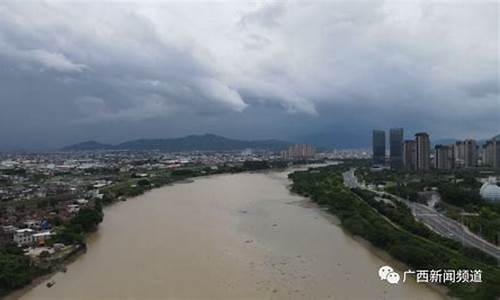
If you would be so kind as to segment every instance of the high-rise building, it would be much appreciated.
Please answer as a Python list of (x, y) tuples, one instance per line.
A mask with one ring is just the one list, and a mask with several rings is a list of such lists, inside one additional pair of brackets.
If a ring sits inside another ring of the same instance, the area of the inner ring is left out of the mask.
[(471, 139), (467, 139), (463, 141), (457, 141), (454, 148), (456, 155), (456, 163), (455, 161), (457, 167), (462, 167), (469, 168), (477, 166), (478, 154), (478, 147), (476, 141)]
[(464, 161), (464, 167), (469, 168), (476, 167), (478, 158), (477, 151), (478, 153), (476, 141), (471, 139), (467, 139), (463, 141), (464, 149), (464, 155), (463, 153)]
[(383, 164), (385, 163), (385, 159), (386, 143), (385, 131), (381, 130), (373, 130), (372, 137), (373, 158), (373, 162), (376, 164)]
[(498, 135), (487, 141), (486, 142), (483, 147), (484, 148), (483, 153), (483, 164), (490, 166), (496, 169), (500, 169), (500, 135)]
[(458, 167), (464, 167), (465, 165), (465, 145), (464, 141), (456, 141), (455, 146), (454, 144), (455, 156), (455, 165)]
[(413, 140), (405, 140), (403, 144), (403, 164), (405, 168), (411, 170), (415, 170), (416, 166), (416, 142)]
[(435, 167), (438, 169), (449, 169), (453, 168), (454, 164), (454, 154), (453, 156), (454, 149), (454, 145), (436, 145), (435, 148)]
[(493, 166), (493, 141), (491, 140), (487, 140), (483, 146), (483, 150), (482, 161), (483, 165), (492, 166)]
[(390, 164), (391, 168), (397, 169), (402, 167), (403, 163), (402, 152), (404, 134), (403, 128), (394, 128), (390, 130)]
[(282, 158), (286, 160), (298, 160), (305, 159), (314, 158), (315, 154), (315, 149), (311, 145), (303, 144), (296, 144), (298, 145), (293, 145), (288, 148), (287, 150), (282, 152)]
[(415, 135), (416, 139), (416, 170), (422, 171), (429, 170), (430, 166), (430, 141), (429, 136), (426, 132), (422, 132)]
[(497, 169), (500, 169), (500, 136), (497, 136), (492, 139), (493, 149), (493, 162), (492, 166)]

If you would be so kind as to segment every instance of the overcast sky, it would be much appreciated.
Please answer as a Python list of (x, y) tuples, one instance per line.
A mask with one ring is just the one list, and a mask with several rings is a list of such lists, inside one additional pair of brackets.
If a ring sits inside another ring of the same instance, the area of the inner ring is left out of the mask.
[(500, 133), (499, 2), (471, 1), (347, 1), (185, 2), (124, 2), (4, 1), (0, 3), (0, 149), (55, 147), (91, 139), (112, 143), (143, 137), (171, 137), (209, 132), (239, 138), (275, 138), (286, 139), (311, 134), (329, 134), (340, 143), (366, 144), (372, 128), (404, 127), (409, 135), (417, 131), (428, 131), (432, 138), (485, 138)]

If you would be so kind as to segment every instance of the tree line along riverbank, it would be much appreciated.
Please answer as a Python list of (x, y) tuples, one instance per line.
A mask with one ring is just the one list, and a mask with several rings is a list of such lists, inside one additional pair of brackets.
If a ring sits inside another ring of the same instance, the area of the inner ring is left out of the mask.
[[(129, 198), (141, 195), (149, 190), (196, 177), (220, 174), (236, 173), (272, 169), (283, 169), (289, 166), (289, 162), (279, 161), (247, 161), (238, 165), (222, 165), (217, 168), (205, 167), (188, 168), (173, 170), (166, 170), (149, 174), (145, 177), (132, 174), (125, 176), (111, 185), (102, 189), (103, 197), (95, 200), (95, 204), (91, 207), (83, 208), (79, 211), (68, 221), (64, 222), (59, 219), (48, 220), (54, 227), (55, 235), (45, 243), (48, 247), (58, 242), (80, 251), (86, 249), (85, 239), (87, 234), (98, 230), (98, 225), (103, 221), (104, 215), (103, 208), (118, 201), (124, 201)], [(13, 291), (29, 284), (37, 278), (58, 271), (63, 263), (74, 256), (74, 251), (68, 251), (67, 255), (60, 257), (56, 260), (52, 260), (44, 255), (37, 261), (34, 261), (24, 254), (23, 249), (14, 244), (8, 244), (0, 247), (0, 297), (4, 296)], [(299, 164), (307, 163), (302, 161), (294, 163)]]
[(480, 194), (480, 189), (483, 184), (480, 179), (485, 179), (489, 176), (500, 176), (500, 171), (486, 167), (478, 168), (443, 170), (433, 170), (426, 172), (419, 172), (403, 169), (391, 170), (387, 169), (372, 173), (368, 164), (356, 168), (356, 174), (364, 183), (376, 186), (383, 186), (384, 191), (412, 201), (425, 203), (429, 200), (425, 195), (439, 194), (439, 201), (435, 201), (434, 207), (442, 212), (447, 216), (465, 225), (473, 232), (493, 244), (500, 244), (500, 203), (483, 200)]
[(348, 164), (336, 165), (294, 172), (288, 176), (292, 181), (292, 191), (309, 198), (321, 205), (327, 207), (329, 211), (337, 216), (341, 222), (341, 226), (353, 234), (362, 237), (375, 246), (384, 250), (392, 256), (406, 264), (414, 270), (424, 270), (437, 269), (446, 270), (475, 269), (482, 270), (482, 283), (446, 283), (450, 296), (465, 299), (497, 299), (500, 295), (500, 269), (496, 260), (490, 256), (476, 249), (464, 247), (460, 243), (438, 235), (414, 219), (409, 209), (402, 203), (375, 200), (375, 194), (368, 191), (357, 189), (352, 190), (344, 186), (342, 173), (352, 167)]

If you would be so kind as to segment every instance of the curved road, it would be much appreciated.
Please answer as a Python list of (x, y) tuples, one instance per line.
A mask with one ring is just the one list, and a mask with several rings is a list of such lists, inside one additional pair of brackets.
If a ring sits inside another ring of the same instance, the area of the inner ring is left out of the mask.
[[(464, 226), (458, 222), (448, 217), (425, 205), (407, 200), (388, 193), (370, 190), (381, 195), (388, 195), (395, 199), (405, 203), (412, 211), (416, 219), (427, 225), (437, 233), (443, 236), (459, 241), (468, 246), (477, 248), (499, 260), (500, 260), (500, 248), (484, 240), (480, 237), (471, 232)], [(349, 188), (366, 188), (360, 185), (357, 178), (354, 173), (355, 168), (343, 173), (344, 183)]]

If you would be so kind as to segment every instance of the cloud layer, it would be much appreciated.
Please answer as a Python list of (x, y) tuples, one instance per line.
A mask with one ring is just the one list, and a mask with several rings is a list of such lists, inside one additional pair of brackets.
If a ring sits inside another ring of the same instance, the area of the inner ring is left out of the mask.
[[(29, 140), (36, 145), (42, 137), (48, 143), (62, 143), (88, 138), (127, 138), (133, 125), (135, 135), (179, 135), (200, 131), (214, 131), (235, 136), (291, 136), (350, 124), (365, 131), (372, 127), (403, 126), (430, 131), (442, 136), (488, 136), (500, 131), (499, 28), (499, 8), (497, 2), (362, 1), (335, 2), (276, 1), (255, 3), (148, 2), (127, 3), (2, 1), (0, 7), (0, 137), (13, 145)], [(99, 128), (112, 128), (106, 135)], [(159, 127), (172, 128), (162, 132)]]

